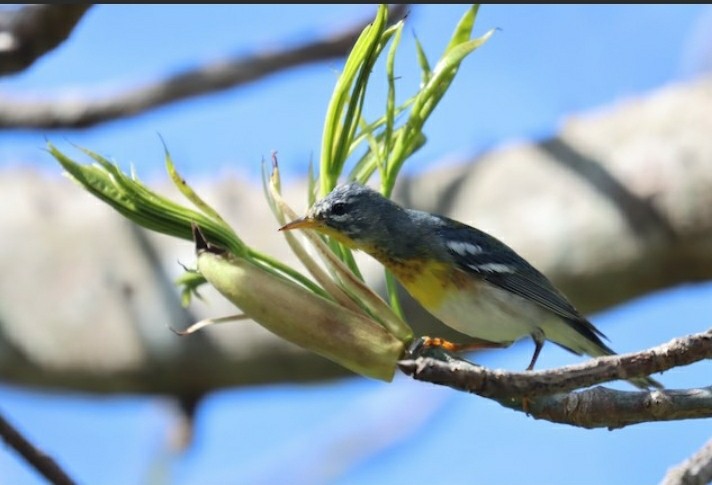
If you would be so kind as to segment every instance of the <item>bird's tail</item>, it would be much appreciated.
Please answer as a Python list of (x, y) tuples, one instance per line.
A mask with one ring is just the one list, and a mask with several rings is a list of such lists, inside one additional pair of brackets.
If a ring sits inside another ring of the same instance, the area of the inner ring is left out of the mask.
[[(639, 388), (643, 390), (648, 390), (652, 388), (663, 389), (664, 387), (661, 383), (654, 379), (650, 377), (642, 377), (636, 378), (628, 379), (628, 382)], [(586, 352), (595, 357), (602, 356), (617, 355), (616, 353), (602, 342), (599, 342), (602, 344), (600, 346), (596, 346), (599, 353), (595, 354), (591, 352)]]
[(648, 390), (651, 388), (664, 389), (664, 386), (658, 381), (650, 377), (641, 378), (629, 379), (628, 381), (637, 387), (644, 390)]
[[(556, 327), (555, 335), (551, 335), (547, 331), (547, 337), (559, 345), (574, 353), (579, 355), (586, 354), (594, 357), (616, 355), (614, 351), (603, 342), (602, 338), (607, 338), (587, 320), (583, 319), (580, 321), (569, 321), (565, 328), (560, 326)], [(661, 383), (656, 380), (649, 377), (629, 378), (628, 382), (641, 389), (648, 390), (652, 388), (663, 389), (664, 387)]]

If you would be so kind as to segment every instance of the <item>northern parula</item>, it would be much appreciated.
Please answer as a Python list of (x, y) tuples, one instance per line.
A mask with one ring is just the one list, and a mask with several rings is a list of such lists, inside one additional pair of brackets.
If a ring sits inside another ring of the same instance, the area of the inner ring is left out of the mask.
[[(283, 226), (280, 230), (313, 229), (332, 237), (350, 248), (364, 251), (383, 264), (421, 305), (442, 322), (476, 340), (466, 344), (455, 344), (439, 339), (426, 339), (426, 345), (435, 345), (454, 351), (493, 347), (505, 347), (522, 338), (532, 336), (536, 348), (527, 370), (532, 370), (546, 339), (578, 355), (603, 356), (616, 353), (601, 340), (606, 337), (565, 298), (545, 276), (504, 243), (480, 230), (444, 216), (403, 208), (374, 190), (355, 182), (339, 186), (313, 206), (304, 217)], [(629, 381), (640, 388), (663, 387), (651, 378), (636, 378)]]

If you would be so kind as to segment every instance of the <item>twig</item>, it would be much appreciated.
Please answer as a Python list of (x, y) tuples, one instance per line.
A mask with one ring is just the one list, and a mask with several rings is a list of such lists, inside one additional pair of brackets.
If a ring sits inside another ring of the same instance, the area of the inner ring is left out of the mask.
[(22, 434), (0, 415), (0, 436), (28, 462), (34, 469), (55, 485), (72, 485), (76, 483), (67, 474), (52, 458), (37, 448), (25, 438), (21, 435)]
[[(367, 23), (362, 22), (335, 35), (324, 37), (308, 44), (210, 64), (186, 71), (158, 81), (105, 98), (38, 101), (18, 101), (0, 98), (0, 128), (74, 128), (85, 127), (108, 121), (135, 115), (172, 102), (227, 89), (254, 81), (270, 74), (303, 64), (344, 56), (351, 48)], [(407, 5), (398, 5), (390, 9), (389, 18), (395, 21), (401, 18)]]
[(599, 388), (568, 394), (564, 393), (612, 380), (645, 376), (712, 357), (712, 328), (706, 332), (675, 339), (663, 345), (641, 352), (599, 358), (580, 364), (542, 371), (526, 372), (512, 372), (488, 369), (460, 360), (441, 361), (428, 357), (402, 361), (398, 364), (402, 371), (416, 379), (447, 386), (493, 399), (508, 407), (528, 412), (537, 418), (584, 427), (603, 427), (616, 428), (640, 422), (703, 417), (712, 417), (712, 388), (678, 391), (628, 392)]
[(447, 362), (430, 358), (422, 358), (400, 361), (399, 366), (402, 371), (416, 379), (449, 386), (456, 389), (474, 393), (486, 397), (500, 398), (519, 397), (533, 397), (571, 391), (613, 380), (640, 377), (696, 362), (708, 358), (712, 358), (712, 329), (705, 332), (674, 339), (667, 343), (644, 351), (598, 358), (579, 364), (548, 370), (520, 372), (513, 372), (489, 369), (460, 360), (451, 360)]
[(29, 5), (16, 10), (7, 11), (0, 13), (0, 76), (22, 71), (31, 65), (41, 56), (57, 47), (67, 38), (86, 11), (90, 8), (91, 4), (63, 4), (58, 5)]
[(513, 409), (526, 412), (536, 419), (540, 419), (562, 424), (567, 424), (588, 429), (597, 428), (619, 429), (627, 426), (646, 422), (677, 421), (685, 419), (708, 418), (712, 417), (712, 386), (706, 388), (683, 390), (669, 390), (639, 391), (635, 392), (614, 390), (603, 387), (597, 387), (582, 391), (528, 399), (518, 398), (506, 400), (497, 400), (500, 404)]
[(660, 485), (704, 485), (712, 482), (712, 438), (704, 446), (688, 459), (674, 468), (671, 468), (663, 479)]

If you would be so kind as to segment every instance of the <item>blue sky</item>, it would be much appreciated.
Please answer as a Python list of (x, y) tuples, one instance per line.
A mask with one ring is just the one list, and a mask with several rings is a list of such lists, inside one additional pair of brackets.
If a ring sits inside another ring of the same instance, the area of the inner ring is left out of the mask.
[[(39, 444), (55, 456), (83, 483), (102, 484), (149, 483), (334, 483), (338, 484), (381, 483), (647, 483), (658, 481), (669, 466), (682, 460), (709, 439), (712, 429), (708, 421), (648, 424), (613, 432), (581, 430), (533, 420), (484, 399), (401, 378), (391, 385), (357, 378), (323, 384), (270, 386), (223, 391), (208, 397), (198, 412), (194, 447), (182, 455), (173, 455), (168, 444), (178, 418), (172, 403), (164, 398), (135, 396), (106, 397), (40, 392), (0, 386), (1, 411)], [(476, 29), (478, 35), (495, 26), (502, 30), (466, 61), (450, 91), (427, 125), (428, 144), (406, 165), (411, 173), (514, 140), (534, 139), (550, 136), (567, 116), (653, 90), (667, 83), (690, 78), (710, 64), (712, 9), (702, 6), (487, 6), (481, 8)], [(176, 104), (133, 119), (121, 120), (84, 131), (7, 131), (0, 134), (0, 166), (33, 165), (53, 177), (61, 171), (42, 149), (46, 136), (69, 150), (68, 140), (111, 156), (126, 167), (133, 162), (142, 178), (163, 178), (160, 132), (185, 175), (204, 178), (232, 173), (257, 179), (260, 159), (278, 149), (283, 170), (294, 178), (303, 175), (310, 157), (318, 157), (322, 119), (341, 62), (333, 61), (289, 71), (250, 86)], [(0, 80), (0, 94), (33, 96), (101, 95), (232, 53), (247, 53), (263, 46), (299, 42), (372, 14), (373, 6), (211, 6), (136, 6), (102, 5), (91, 10), (67, 43), (20, 75)], [(630, 351), (662, 343), (676, 336), (706, 330), (712, 310), (712, 284), (677, 287), (592, 317), (619, 351)], [(424, 5), (413, 8), (396, 66), (403, 98), (419, 80), (411, 33), (416, 32), (431, 59), (436, 59), (465, 7)], [(0, 451), (0, 485), (44, 483), (7, 449)], [(530, 342), (522, 342), (508, 351), (485, 353), (480, 360), (485, 365), (517, 369), (525, 367), (531, 352)], [(709, 384), (710, 363), (668, 372), (660, 379), (672, 388)], [(540, 361), (541, 368), (574, 362), (573, 356), (553, 346), (546, 346)], [(374, 84), (366, 113), (378, 114), (383, 97), (383, 87)]]

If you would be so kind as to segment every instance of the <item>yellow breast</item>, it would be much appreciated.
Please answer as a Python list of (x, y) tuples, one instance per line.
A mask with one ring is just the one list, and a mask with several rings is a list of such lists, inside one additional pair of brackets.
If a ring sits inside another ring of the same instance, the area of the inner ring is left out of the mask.
[(352, 240), (342, 234), (330, 230), (325, 232), (350, 248), (364, 251), (376, 259), (387, 268), (406, 289), (423, 307), (432, 312), (436, 312), (447, 297), (458, 291), (477, 291), (475, 281), (470, 278), (462, 271), (455, 269), (451, 265), (437, 261), (418, 259), (403, 260), (395, 259), (385, 254), (378, 248), (369, 245), (357, 244)]
[(435, 261), (412, 260), (404, 261), (382, 261), (406, 289), (422, 306), (431, 311), (439, 309), (446, 297), (454, 292), (474, 290), (474, 285), (463, 272), (459, 271), (444, 263)]

